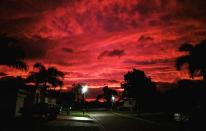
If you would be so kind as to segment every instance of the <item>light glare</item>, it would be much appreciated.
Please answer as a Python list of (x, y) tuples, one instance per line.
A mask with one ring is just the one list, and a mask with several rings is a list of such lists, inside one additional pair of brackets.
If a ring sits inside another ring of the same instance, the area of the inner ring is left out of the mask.
[(85, 86), (82, 86), (82, 93), (85, 94), (88, 90), (88, 86), (87, 85), (83, 85)]

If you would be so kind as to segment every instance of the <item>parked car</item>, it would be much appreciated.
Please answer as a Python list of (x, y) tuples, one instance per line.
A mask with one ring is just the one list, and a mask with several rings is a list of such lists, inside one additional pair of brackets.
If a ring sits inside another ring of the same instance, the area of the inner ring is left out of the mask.
[(45, 103), (38, 103), (40, 104), (36, 104), (30, 107), (23, 107), (21, 110), (22, 116), (28, 118), (34, 118), (49, 119), (54, 119), (56, 118), (58, 113), (59, 113), (59, 110), (57, 106), (50, 105)]

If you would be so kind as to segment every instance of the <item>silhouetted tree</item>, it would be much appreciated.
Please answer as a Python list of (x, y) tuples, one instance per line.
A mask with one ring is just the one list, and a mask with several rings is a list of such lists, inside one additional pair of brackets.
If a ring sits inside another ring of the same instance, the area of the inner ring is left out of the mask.
[(61, 92), (59, 98), (59, 105), (64, 106), (62, 107), (67, 107), (68, 108), (74, 105), (75, 100), (75, 96), (73, 92), (71, 91), (67, 92)]
[(80, 84), (73, 84), (72, 87), (72, 92), (73, 92), (75, 97), (75, 101), (80, 103), (82, 98), (82, 94), (81, 89), (82, 91), (82, 85)]
[(63, 85), (63, 83), (64, 73), (60, 71), (54, 67), (49, 67), (48, 69), (43, 65), (40, 63), (35, 63), (33, 67), (39, 70), (35, 72), (30, 72), (30, 74), (27, 78), (28, 83), (29, 82), (31, 82), (35, 83), (36, 87), (39, 88), (40, 86), (41, 93), (43, 98), (41, 99), (44, 99), (44, 93), (46, 92), (47, 88), (51, 86), (54, 87), (58, 87), (56, 86), (62, 87)]
[(103, 98), (103, 94), (100, 94), (96, 96), (96, 101), (98, 101)]
[(112, 89), (107, 86), (106, 86), (104, 87), (103, 88), (103, 97), (106, 101), (107, 103), (111, 103), (112, 96), (117, 96), (118, 95), (117, 91), (116, 91)]
[(190, 105), (194, 104), (194, 100), (196, 99), (192, 94), (192, 89), (193, 83), (191, 81), (187, 80), (181, 80), (177, 82), (177, 87), (172, 89), (168, 90), (165, 92), (164, 93), (165, 98), (163, 99), (167, 102), (165, 102), (167, 111), (175, 113), (173, 112), (176, 112), (185, 113), (189, 111), (193, 107)]
[(47, 81), (47, 74), (46, 67), (40, 63), (35, 63), (33, 66), (33, 68), (39, 70), (35, 72), (30, 72), (30, 74), (27, 78), (28, 81), (31, 82), (35, 83), (36, 87), (39, 87), (39, 85), (42, 85), (46, 83)]
[(152, 97), (151, 97), (154, 93), (156, 89), (156, 88), (155, 84), (151, 81), (151, 79), (146, 76), (144, 72), (140, 70), (134, 69), (131, 71), (127, 72), (124, 76), (124, 83), (122, 84), (122, 88), (124, 88), (124, 90), (128, 97), (132, 98), (136, 98), (136, 107), (140, 112), (141, 105), (145, 103), (145, 100), (152, 99)]
[(58, 70), (57, 68), (53, 67), (49, 67), (47, 70), (47, 82), (54, 87), (60, 86), (59, 87), (61, 88), (63, 86), (63, 82), (64, 74), (63, 72)]
[(27, 66), (25, 62), (23, 62), (23, 60), (25, 57), (24, 50), (20, 47), (19, 43), (16, 39), (9, 37), (8, 37), (4, 35), (0, 35), (0, 65), (4, 65), (15, 68), (23, 70), (27, 70)]
[(40, 63), (35, 63), (33, 67), (38, 69), (38, 71), (36, 72), (31, 72), (29, 76), (28, 75), (28, 80), (29, 80), (35, 83), (37, 86), (41, 84), (46, 88), (48, 87), (48, 84), (52, 86), (52, 87), (63, 86), (63, 81), (62, 81), (64, 77), (64, 73), (60, 71), (57, 68), (53, 67), (49, 67), (47, 70), (45, 66)]
[(203, 40), (198, 44), (194, 46), (191, 44), (186, 43), (181, 45), (179, 49), (179, 51), (187, 52), (187, 54), (178, 58), (177, 57), (176, 63), (176, 67), (179, 71), (184, 64), (188, 64), (188, 70), (190, 74), (191, 78), (195, 78), (193, 77), (197, 75), (202, 75), (204, 80), (206, 80), (206, 59), (204, 59), (204, 56), (206, 56), (206, 40)]

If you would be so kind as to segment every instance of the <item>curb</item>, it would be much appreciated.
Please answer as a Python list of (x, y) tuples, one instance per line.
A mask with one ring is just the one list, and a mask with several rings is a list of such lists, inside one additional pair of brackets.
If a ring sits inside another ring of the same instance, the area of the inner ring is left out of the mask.
[(88, 113), (89, 117), (93, 119), (98, 125), (101, 131), (106, 131), (105, 127), (94, 117), (92, 116)]
[(159, 123), (152, 121), (144, 119), (131, 116), (127, 115), (126, 115), (119, 113), (112, 112), (113, 114), (124, 117), (128, 118), (133, 119), (139, 120), (147, 123), (158, 125), (161, 125)]

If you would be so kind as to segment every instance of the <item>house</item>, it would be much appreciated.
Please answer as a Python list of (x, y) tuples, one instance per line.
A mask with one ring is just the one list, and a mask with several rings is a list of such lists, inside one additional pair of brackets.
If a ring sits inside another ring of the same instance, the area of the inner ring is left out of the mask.
[(32, 90), (28, 88), (26, 89), (26, 85), (25, 85), (23, 80), (21, 77), (17, 77), (5, 76), (7, 77), (0, 78), (0, 91), (1, 89), (0, 97), (0, 112), (2, 117), (6, 119), (10, 119), (14, 117), (19, 115), (19, 112), (20, 108), (24, 106), (27, 99), (28, 103), (30, 103), (28, 99), (31, 95), (30, 90)]
[(132, 98), (126, 98), (128, 99), (123, 99), (119, 102), (122, 103), (119, 107), (118, 105), (118, 110), (126, 110), (133, 111), (135, 107), (136, 103), (136, 99)]
[(53, 106), (56, 106), (57, 104), (58, 92), (54, 91), (50, 91), (52, 90), (48, 91), (47, 91), (44, 98), (44, 103), (46, 103)]
[(16, 117), (21, 116), (21, 109), (26, 105), (26, 101), (27, 103), (32, 102), (32, 100), (28, 100), (28, 98), (31, 94), (32, 96), (32, 93), (24, 89), (18, 89), (17, 92), (16, 97), (15, 114), (14, 116)]
[[(25, 84), (24, 78), (18, 77), (7, 76), (5, 77), (0, 78), (0, 115), (5, 119), (9, 120), (15, 117), (21, 116), (22, 115), (21, 112), (23, 107), (26, 107), (28, 109), (33, 109), (34, 105), (40, 103), (41, 99), (40, 98), (42, 97), (40, 91), (40, 89), (35, 89), (37, 88), (33, 85)], [(44, 97), (44, 103), (53, 107), (57, 105), (57, 102), (58, 92), (52, 91), (48, 91), (44, 94), (43, 99)]]

